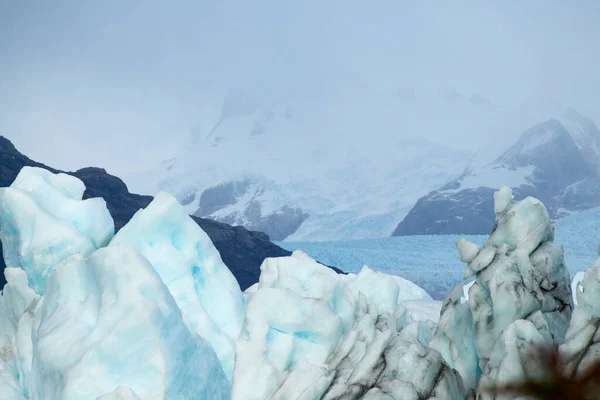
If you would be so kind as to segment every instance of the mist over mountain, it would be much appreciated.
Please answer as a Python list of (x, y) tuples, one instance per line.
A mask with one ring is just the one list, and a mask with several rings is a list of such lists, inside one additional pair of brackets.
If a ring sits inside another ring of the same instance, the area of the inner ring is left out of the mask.
[[(376, 6), (360, 1), (305, 1), (293, 4), (274, 0), (202, 2), (183, 0), (176, 6), (160, 2), (108, 0), (99, 4), (4, 2), (0, 5), (0, 48), (4, 49), (0, 72), (0, 131), (32, 158), (64, 170), (76, 170), (89, 165), (101, 165), (124, 180), (135, 192), (145, 192), (140, 174), (188, 148), (191, 133), (205, 139), (220, 119), (223, 103), (229, 92), (242, 92), (245, 100), (228, 102), (232, 114), (243, 112), (247, 104), (265, 110), (253, 132), (276, 130), (270, 112), (280, 112), (299, 121), (313, 121), (301, 134), (320, 146), (325, 158), (335, 154), (338, 142), (354, 140), (354, 131), (365, 137), (376, 133), (385, 148), (399, 138), (418, 138), (461, 151), (483, 153), (485, 147), (498, 150), (484, 161), (494, 160), (529, 127), (555, 116), (549, 115), (513, 125), (515, 109), (529, 108), (541, 99), (552, 99), (574, 108), (597, 122), (600, 84), (596, 77), (600, 64), (598, 15), (600, 6), (596, 1), (552, 2), (541, 0), (502, 3), (461, 0), (451, 3), (380, 1)], [(499, 120), (460, 111), (466, 101), (485, 107), (504, 106), (508, 117), (501, 136), (495, 130)], [(441, 97), (454, 106), (436, 106), (432, 99), (441, 90)], [(337, 134), (336, 143), (319, 142), (322, 135)]]
[[(540, 103), (518, 108), (499, 105), (477, 94), (464, 94), (453, 88), (431, 90), (406, 88), (385, 92), (357, 88), (338, 109), (339, 113), (326, 119), (312, 108), (303, 109), (263, 104), (242, 90), (230, 90), (215, 98), (215, 104), (202, 110), (202, 123), (192, 128), (187, 144), (176, 155), (135, 178), (148, 184), (147, 192), (164, 190), (175, 195), (191, 214), (267, 233), (273, 240), (316, 241), (386, 237), (394, 233), (398, 224), (405, 219), (420, 198), (465, 174), (465, 170), (489, 169), (490, 159), (514, 169), (511, 153), (524, 146), (521, 134), (541, 122), (558, 118), (569, 127), (577, 141), (575, 153), (560, 159), (583, 158), (592, 166), (599, 161), (590, 149), (596, 144), (594, 122), (554, 102)], [(535, 148), (534, 158), (518, 159), (518, 167), (530, 168), (530, 164), (553, 159), (563, 144), (558, 143), (556, 148)], [(444, 132), (448, 146), (423, 139), (432, 131)], [(482, 145), (477, 151), (458, 150), (469, 138)], [(426, 223), (419, 220), (409, 234), (427, 231)], [(582, 199), (572, 199), (571, 210), (586, 209)], [(493, 146), (484, 146), (488, 136), (497, 138)], [(511, 174), (505, 174), (506, 184), (511, 184)], [(489, 213), (483, 212), (485, 224), (489, 223)], [(486, 183), (497, 189), (502, 182)], [(482, 233), (480, 227), (472, 229), (469, 233)], [(444, 221), (445, 210), (435, 217)], [(491, 202), (487, 192), (483, 194), (487, 203)], [(474, 226), (467, 218), (464, 226)]]

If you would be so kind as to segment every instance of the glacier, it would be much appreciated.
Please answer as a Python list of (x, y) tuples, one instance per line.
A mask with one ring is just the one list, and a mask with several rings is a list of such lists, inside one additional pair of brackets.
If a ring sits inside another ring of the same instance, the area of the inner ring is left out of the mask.
[(232, 274), (222, 261), (218, 252), (207, 235), (185, 212), (176, 200), (169, 194), (159, 193), (148, 207), (137, 212), (128, 223), (112, 239), (109, 246), (127, 244), (136, 248), (152, 265), (173, 296), (182, 312), (184, 320), (191, 330), (209, 342), (215, 350), (229, 379), (231, 379), (235, 354), (235, 343), (240, 333), (244, 317), (244, 300), (239, 285)]
[(7, 400), (46, 399), (146, 400), (163, 399), (303, 400), (486, 399), (510, 399), (490, 388), (541, 374), (541, 365), (527, 361), (532, 345), (558, 348), (568, 373), (581, 374), (598, 356), (600, 258), (571, 280), (562, 246), (554, 243), (555, 231), (544, 204), (532, 197), (516, 200), (507, 186), (494, 194), (495, 228), (484, 241), (455, 240), (454, 257), (466, 265), (460, 281), (442, 301), (435, 300), (422, 288), (405, 278), (363, 266), (358, 270), (342, 276), (299, 250), (286, 257), (268, 258), (262, 264), (259, 282), (243, 292), (204, 231), (188, 216), (185, 209), (168, 193), (159, 193), (148, 207), (139, 211), (116, 235), (104, 203), (95, 199), (81, 200), (85, 189), (79, 180), (35, 168), (24, 168), (10, 188), (0, 189), (0, 234), (8, 266), (4, 271), (7, 282), (0, 295), (0, 397)]
[[(399, 286), (394, 277), (374, 271), (365, 266), (358, 275), (340, 276), (316, 262), (300, 251), (296, 251), (289, 257), (266, 260), (261, 269), (261, 277), (257, 287), (253, 288), (247, 306), (245, 325), (237, 345), (237, 356), (234, 374), (233, 399), (362, 399), (429, 398), (462, 399), (465, 395), (460, 375), (446, 364), (439, 353), (419, 341), (418, 330), (413, 334), (401, 335), (405, 328), (420, 321), (406, 314), (427, 315), (428, 307), (434, 309), (432, 318), (436, 323), (439, 310), (434, 304), (414, 305), (407, 307), (407, 300), (398, 303)], [(421, 297), (428, 297), (421, 288), (405, 295), (415, 301), (427, 301)]]
[[(408, 389), (415, 397), (460, 399), (465, 395), (459, 373), (446, 364), (440, 354), (426, 345), (433, 333), (441, 304), (433, 300), (422, 288), (400, 277), (387, 275), (364, 266), (358, 274), (340, 275), (298, 251), (287, 257), (267, 259), (262, 265), (260, 282), (243, 294), (206, 234), (191, 220), (173, 197), (162, 192), (114, 236), (110, 215), (101, 201), (80, 200), (85, 187), (75, 179), (65, 183), (42, 169), (25, 168), (10, 188), (3, 189), (2, 241), (11, 262), (5, 271), (7, 282), (0, 297), (0, 393), (7, 399), (178, 399), (321, 398), (394, 398)], [(42, 196), (48, 185), (61, 196)], [(24, 262), (33, 258), (43, 261), (41, 274), (37, 264)], [(26, 213), (32, 224), (18, 224)], [(53, 230), (50, 240), (41, 233)]]
[(574, 279), (575, 295), (577, 302), (566, 337), (565, 343), (559, 347), (560, 354), (564, 361), (568, 372), (575, 375), (585, 373), (585, 369), (598, 360), (600, 341), (598, 331), (600, 327), (600, 256), (584, 274)]
[[(556, 347), (564, 342), (572, 311), (571, 280), (564, 262), (563, 247), (553, 243), (554, 231), (548, 212), (541, 202), (531, 196), (515, 202), (510, 188), (503, 187), (493, 195), (497, 223), (484, 246), (474, 256), (473, 245), (466, 242), (456, 243), (460, 254), (469, 254), (465, 278), (475, 274), (475, 281), (469, 289), (467, 303), (471, 313), (474, 332), (474, 344), (481, 371), (479, 385), (484, 387), (511, 383), (532, 375), (527, 369), (531, 367), (525, 361), (531, 348), (523, 344), (536, 344), (540, 346)], [(482, 399), (511, 398), (484, 391), (479, 393)], [(452, 343), (461, 341), (464, 336), (453, 334), (447, 339)], [(470, 362), (462, 353), (458, 358)]]
[[(228, 399), (229, 386), (212, 347), (187, 328), (175, 301), (154, 269), (136, 250), (129, 246), (117, 245), (100, 249), (84, 260), (80, 254), (64, 261), (51, 276), (46, 295), (31, 317), (26, 313), (18, 322), (17, 337), (23, 341), (15, 347), (24, 359), (19, 375), (24, 394), (33, 399), (94, 399), (114, 390), (115, 386), (126, 386), (139, 398), (182, 397), (196, 396)], [(31, 333), (31, 343), (19, 336)]]
[[(212, 345), (190, 327), (176, 300), (150, 261), (132, 245), (108, 242), (113, 232), (112, 219), (101, 199), (81, 200), (84, 190), (83, 184), (75, 178), (51, 174), (39, 168), (24, 168), (11, 187), (2, 189), (0, 220), (2, 242), (8, 267), (4, 273), (8, 282), (3, 291), (0, 314), (0, 371), (2, 394), (6, 399), (81, 399), (114, 398), (167, 399), (184, 398), (229, 399), (231, 388), (223, 367)], [(155, 206), (161, 208), (160, 199)]]
[[(182, 135), (174, 140), (176, 148), (160, 165), (157, 158), (155, 168), (135, 173), (120, 173), (136, 192), (152, 194), (158, 189), (171, 193), (187, 207), (188, 212), (267, 233), (273, 240), (307, 241), (360, 239), (389, 236), (422, 196), (461, 176), (468, 164), (475, 168), (487, 164), (517, 140), (519, 135), (530, 127), (565, 112), (562, 106), (537, 103), (522, 107), (498, 106), (476, 94), (466, 94), (450, 88), (403, 87), (392, 90), (370, 87), (354, 81), (325, 96), (320, 104), (301, 104), (282, 100), (265, 104), (252, 93), (231, 88), (203, 94), (197, 123), (190, 131), (191, 140)], [(503, 171), (499, 184), (510, 185), (527, 173)], [(436, 136), (436, 144), (424, 141), (433, 132), (445, 132)], [(495, 138), (493, 144), (483, 140), (480, 131)], [(495, 178), (495, 170), (489, 168), (488, 173)]]
[(439, 316), (439, 321), (431, 339), (429, 345), (440, 353), (449, 366), (455, 368), (460, 374), (463, 381), (463, 385), (466, 391), (474, 390), (477, 386), (477, 381), (482, 373), (478, 363), (479, 359), (474, 344), (475, 338), (472, 313), (467, 304), (463, 299), (463, 285), (458, 284), (452, 291), (442, 305)]
[[(436, 300), (443, 300), (452, 289), (463, 280), (464, 263), (456, 254), (456, 241), (463, 239), (482, 247), (489, 237), (481, 235), (420, 235), (418, 236), (402, 236), (378, 239), (317, 242), (275, 242), (280, 246), (291, 251), (298, 249), (326, 264), (336, 266), (346, 271), (355, 273), (359, 271), (365, 263), (375, 270), (384, 272), (388, 274), (401, 276), (423, 288)], [(555, 223), (554, 243), (564, 246), (565, 263), (571, 276), (575, 277), (578, 272), (583, 273), (595, 260), (598, 246), (597, 233), (600, 228), (600, 207), (568, 216)]]
[(25, 167), (20, 172), (11, 186), (7, 188), (0, 188), (0, 218), (3, 227), (0, 232), (6, 265), (23, 269), (27, 274), (30, 286), (39, 294), (43, 294), (49, 277), (56, 264), (74, 254), (80, 253), (86, 256), (108, 243), (114, 233), (114, 225), (104, 200), (99, 198), (81, 200), (85, 190), (84, 184), (78, 179), (65, 174), (55, 174), (40, 168)]

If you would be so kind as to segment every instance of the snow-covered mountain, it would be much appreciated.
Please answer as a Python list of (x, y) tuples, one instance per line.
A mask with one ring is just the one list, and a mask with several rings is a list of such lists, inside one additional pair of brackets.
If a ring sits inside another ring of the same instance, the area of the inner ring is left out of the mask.
[[(218, 250), (222, 259), (237, 279), (240, 286), (244, 289), (257, 282), (260, 272), (260, 266), (265, 258), (292, 254), (270, 242), (265, 233), (249, 231), (240, 227), (233, 227), (208, 219), (193, 217), (194, 221), (207, 233)], [(64, 172), (82, 180), (86, 186), (84, 198), (96, 197), (104, 199), (115, 225), (115, 231), (119, 231), (132, 217), (139, 210), (146, 207), (152, 200), (152, 196), (142, 196), (130, 192), (124, 182), (119, 178), (109, 174), (102, 168), (89, 167), (72, 172)], [(18, 151), (8, 139), (0, 135), (0, 189), (9, 186), (14, 180), (22, 169), (28, 167), (37, 167), (56, 173), (62, 172), (33, 160)], [(3, 271), (5, 267), (2, 246), (0, 246), (0, 288), (5, 282)]]
[[(147, 207), (137, 213), (116, 234), (112, 217), (103, 198), (82, 198), (87, 187), (75, 176), (29, 167), (22, 169), (9, 188), (0, 188), (0, 240), (5, 250), (7, 284), (0, 291), (0, 398), (7, 400), (43, 399), (48, 400), (196, 400), (337, 399), (360, 400), (440, 399), (447, 400), (516, 398), (489, 390), (530, 378), (543, 378), (548, 365), (531, 352), (537, 349), (559, 349), (562, 374), (582, 375), (586, 367), (598, 361), (600, 258), (573, 283), (565, 266), (563, 247), (553, 242), (554, 230), (543, 202), (531, 197), (514, 201), (510, 188), (504, 187), (493, 195), (497, 226), (482, 247), (463, 238), (457, 243), (458, 255), (466, 265), (465, 278), (475, 276), (471, 285), (457, 284), (443, 302), (435, 301), (421, 288), (399, 276), (387, 275), (364, 266), (358, 274), (339, 275), (298, 250), (286, 257), (267, 258), (262, 265), (259, 282), (243, 292), (206, 233), (169, 194), (160, 192)], [(596, 387), (581, 382), (582, 389), (594, 394)], [(571, 286), (576, 290), (577, 306), (573, 309)]]
[[(460, 175), (477, 150), (480, 157), (506, 147), (529, 126), (540, 121), (546, 114), (524, 108), (510, 108), (497, 105), (478, 95), (464, 95), (453, 89), (427, 91), (408, 88), (391, 90), (357, 87), (328, 95), (319, 104), (265, 105), (243, 91), (231, 90), (201, 105), (198, 123), (194, 124), (190, 137), (175, 156), (144, 176), (126, 180), (136, 189), (135, 181), (143, 180), (153, 182), (146, 192), (163, 190), (175, 195), (189, 213), (267, 233), (274, 240), (312, 241), (388, 237), (419, 198)], [(487, 145), (489, 135), (502, 138), (491, 146)], [(427, 139), (436, 137), (435, 143)]]
[(554, 118), (528, 129), (518, 141), (493, 162), (480, 168), (468, 168), (463, 175), (421, 198), (395, 230), (393, 236), (428, 234), (488, 234), (494, 224), (492, 193), (504, 184), (510, 186), (518, 196), (535, 196), (545, 203), (552, 219), (556, 220), (575, 212), (592, 208), (600, 205), (600, 132), (593, 122), (572, 110), (567, 110), (558, 118)]

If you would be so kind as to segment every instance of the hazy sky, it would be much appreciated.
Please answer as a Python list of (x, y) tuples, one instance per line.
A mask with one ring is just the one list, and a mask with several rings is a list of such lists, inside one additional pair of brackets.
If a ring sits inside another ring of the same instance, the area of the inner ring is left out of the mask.
[(169, 140), (192, 124), (203, 94), (232, 87), (246, 89), (264, 101), (280, 101), (317, 104), (350, 82), (376, 88), (453, 86), (466, 93), (477, 92), (500, 104), (517, 104), (547, 96), (575, 108), (599, 121), (600, 87), (600, 0), (477, 0), (467, 1), (317, 0), (289, 1), (279, 0), (145, 1), (122, 0), (20, 1), (0, 0), (0, 131), (30, 156), (60, 168), (73, 169), (95, 163), (114, 171), (150, 165), (169, 151)]

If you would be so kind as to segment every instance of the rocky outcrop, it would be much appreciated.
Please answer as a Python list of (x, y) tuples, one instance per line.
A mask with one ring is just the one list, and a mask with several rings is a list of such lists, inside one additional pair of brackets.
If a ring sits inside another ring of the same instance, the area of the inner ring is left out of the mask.
[(600, 152), (600, 130), (589, 120), (579, 115), (570, 109), (559, 119), (553, 119), (537, 125), (526, 131), (516, 143), (489, 165), (476, 170), (467, 169), (459, 178), (420, 198), (404, 219), (399, 223), (392, 236), (431, 234), (488, 234), (494, 225), (492, 193), (502, 185), (509, 185), (518, 198), (530, 196), (543, 201), (553, 221), (577, 211), (589, 209), (600, 205)]
[(243, 226), (250, 230), (264, 232), (273, 240), (283, 240), (295, 232), (310, 215), (298, 207), (293, 207), (285, 204), (272, 212), (264, 213), (260, 198), (265, 192), (265, 188), (247, 179), (224, 182), (204, 190), (199, 197), (199, 206), (194, 215), (200, 217), (208, 218), (231, 225), (238, 225)]
[(250, 182), (247, 178), (242, 180), (225, 182), (206, 189), (201, 193), (197, 210), (194, 214), (200, 217), (205, 217), (225, 207), (236, 204), (234, 203), (249, 190)]
[[(234, 227), (208, 219), (192, 217), (198, 223), (209, 236), (220, 254), (224, 262), (238, 280), (242, 290), (257, 282), (260, 274), (260, 266), (265, 258), (270, 257), (288, 256), (290, 252), (279, 247), (272, 243), (267, 235), (263, 233), (250, 231), (243, 227)], [(100, 168), (86, 168), (76, 171), (67, 173), (81, 179), (86, 187), (84, 198), (102, 197), (106, 202), (107, 207), (113, 218), (116, 232), (126, 224), (139, 209), (144, 208), (152, 201), (152, 197), (130, 193), (123, 181)], [(62, 172), (30, 159), (19, 152), (9, 140), (0, 135), (0, 187), (10, 186), (23, 166), (41, 167), (55, 173)], [(4, 270), (5, 264), (0, 250), (0, 270)], [(5, 284), (4, 274), (0, 274), (0, 287)]]

